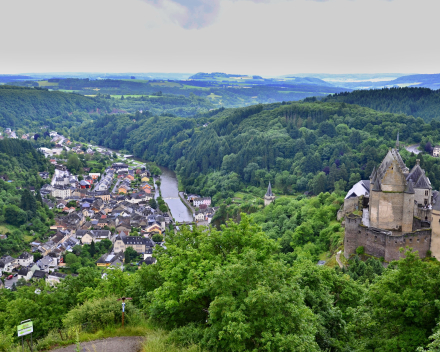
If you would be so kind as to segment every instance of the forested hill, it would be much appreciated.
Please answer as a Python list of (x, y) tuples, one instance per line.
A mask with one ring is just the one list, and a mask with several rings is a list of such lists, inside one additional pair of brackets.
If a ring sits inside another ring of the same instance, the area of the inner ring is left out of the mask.
[[(211, 117), (201, 119), (162, 117), (144, 117), (133, 120), (133, 116), (105, 116), (76, 132), (77, 137), (82, 137), (97, 144), (118, 149), (125, 149), (141, 157), (176, 170), (188, 192), (198, 192), (219, 198), (229, 197), (245, 185), (265, 188), (270, 179), (283, 193), (310, 191), (315, 194), (337, 188), (345, 191), (356, 182), (369, 177), (374, 166), (379, 164), (389, 147), (393, 147), (399, 130), (401, 141), (411, 142), (418, 141), (436, 143), (439, 139), (440, 122), (432, 121), (428, 125), (420, 118), (405, 115), (380, 112), (359, 106), (342, 103), (300, 102), (287, 105), (278, 104), (253, 106), (245, 108), (226, 109)], [(440, 171), (437, 158), (421, 158), (435, 188), (440, 189)], [(415, 162), (415, 156), (410, 157), (403, 149), (402, 155), (410, 168)]]
[(422, 118), (428, 122), (433, 119), (440, 120), (440, 90), (432, 90), (428, 88), (387, 88), (375, 90), (359, 90), (348, 93), (341, 93), (326, 97), (321, 101), (330, 102), (343, 102), (368, 107), (376, 110), (394, 113), (402, 113)]
[[(65, 125), (69, 125), (69, 120), (72, 125), (83, 121), (87, 116), (83, 115), (98, 110), (108, 111), (110, 103), (75, 94), (71, 94), (60, 92), (52, 92), (45, 89), (31, 88), (4, 85), (0, 87), (0, 126), (6, 128), (33, 127), (38, 127), (42, 125), (46, 125), (53, 127), (62, 122)], [(76, 114), (72, 116), (70, 115), (75, 112), (84, 114)]]

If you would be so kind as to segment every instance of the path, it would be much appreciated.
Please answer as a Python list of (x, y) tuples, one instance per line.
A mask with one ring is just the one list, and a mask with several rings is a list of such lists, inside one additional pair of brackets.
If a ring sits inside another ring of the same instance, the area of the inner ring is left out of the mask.
[(184, 196), (184, 192), (179, 192), (179, 196), (182, 202), (187, 205), (193, 214), (195, 213), (195, 210), (193, 206), (186, 200)]
[(341, 261), (340, 258), (341, 251), (339, 251), (336, 255), (336, 260), (338, 264), (340, 267), (341, 268), (345, 267), (344, 266)]
[(422, 151), (418, 150), (419, 144), (414, 144), (416, 145), (413, 145), (405, 147), (406, 150), (411, 153), (411, 152), (417, 155), (418, 154)]
[[(137, 352), (141, 351), (141, 344), (144, 338), (137, 336), (132, 336), (128, 337), (117, 337), (83, 343), (81, 343), (81, 352)], [(66, 347), (49, 351), (53, 352), (75, 352), (76, 345), (71, 345)]]

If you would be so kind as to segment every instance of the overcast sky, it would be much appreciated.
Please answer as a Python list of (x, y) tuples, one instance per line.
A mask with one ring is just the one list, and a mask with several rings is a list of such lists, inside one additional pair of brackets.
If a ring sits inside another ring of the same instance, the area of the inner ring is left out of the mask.
[(440, 73), (440, 53), (438, 19), (439, 0), (215, 0), (30, 0), (10, 1), (2, 0), (0, 4), (1, 19), (0, 24), (0, 73), (45, 72), (181, 72), (189, 73), (217, 71), (231, 73), (256, 74), (268, 76), (297, 73), (360, 73), (397, 72)]

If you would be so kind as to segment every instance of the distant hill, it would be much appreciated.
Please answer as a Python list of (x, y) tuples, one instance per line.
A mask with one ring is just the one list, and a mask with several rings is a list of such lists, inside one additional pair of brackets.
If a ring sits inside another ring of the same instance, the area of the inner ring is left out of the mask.
[(296, 84), (308, 84), (324, 86), (329, 86), (333, 87), (334, 85), (321, 79), (312, 77), (302, 77), (289, 76), (285, 77), (285, 79), (290, 82), (292, 81)]
[(0, 87), (0, 127), (9, 128), (25, 127), (45, 125), (53, 126), (57, 124), (62, 124), (65, 126), (81, 123), (84, 117), (78, 116), (71, 116), (72, 112), (87, 113), (99, 110), (107, 111), (110, 108), (108, 102), (103, 101), (79, 95), (60, 92), (51, 92), (46, 89), (36, 88), (30, 88), (4, 85)]
[(232, 79), (236, 80), (241, 79), (260, 79), (258, 80), (264, 79), (260, 76), (245, 75), (235, 74), (228, 74), (219, 72), (207, 73), (206, 73), (201, 72), (196, 74), (189, 77), (189, 79), (194, 80), (219, 80), (223, 79), (225, 80)]
[(415, 75), (411, 75), (400, 77), (394, 80), (386, 83), (394, 85), (402, 85), (409, 86), (424, 87), (434, 89), (440, 89), (440, 74), (417, 74)]
[(0, 75), (0, 83), (4, 83), (9, 82), (27, 80), (32, 78), (32, 77), (24, 75), (2, 75), (4, 74)]
[(427, 121), (434, 119), (440, 120), (440, 91), (432, 90), (428, 88), (407, 88), (389, 88), (370, 90), (359, 90), (348, 93), (341, 93), (326, 97), (322, 101), (329, 102), (344, 102), (350, 104), (354, 104), (371, 108), (375, 110), (394, 113), (402, 113), (416, 117), (420, 117)]

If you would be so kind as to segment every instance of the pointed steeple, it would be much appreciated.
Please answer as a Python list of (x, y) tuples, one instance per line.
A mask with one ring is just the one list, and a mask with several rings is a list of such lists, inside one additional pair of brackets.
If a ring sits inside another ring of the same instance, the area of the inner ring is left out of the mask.
[(271, 184), (269, 180), (268, 190), (267, 188), (266, 196), (271, 197), (273, 196), (272, 190), (271, 188)]
[(397, 134), (396, 146), (396, 150), (399, 150), (400, 145), (399, 140), (399, 130)]

